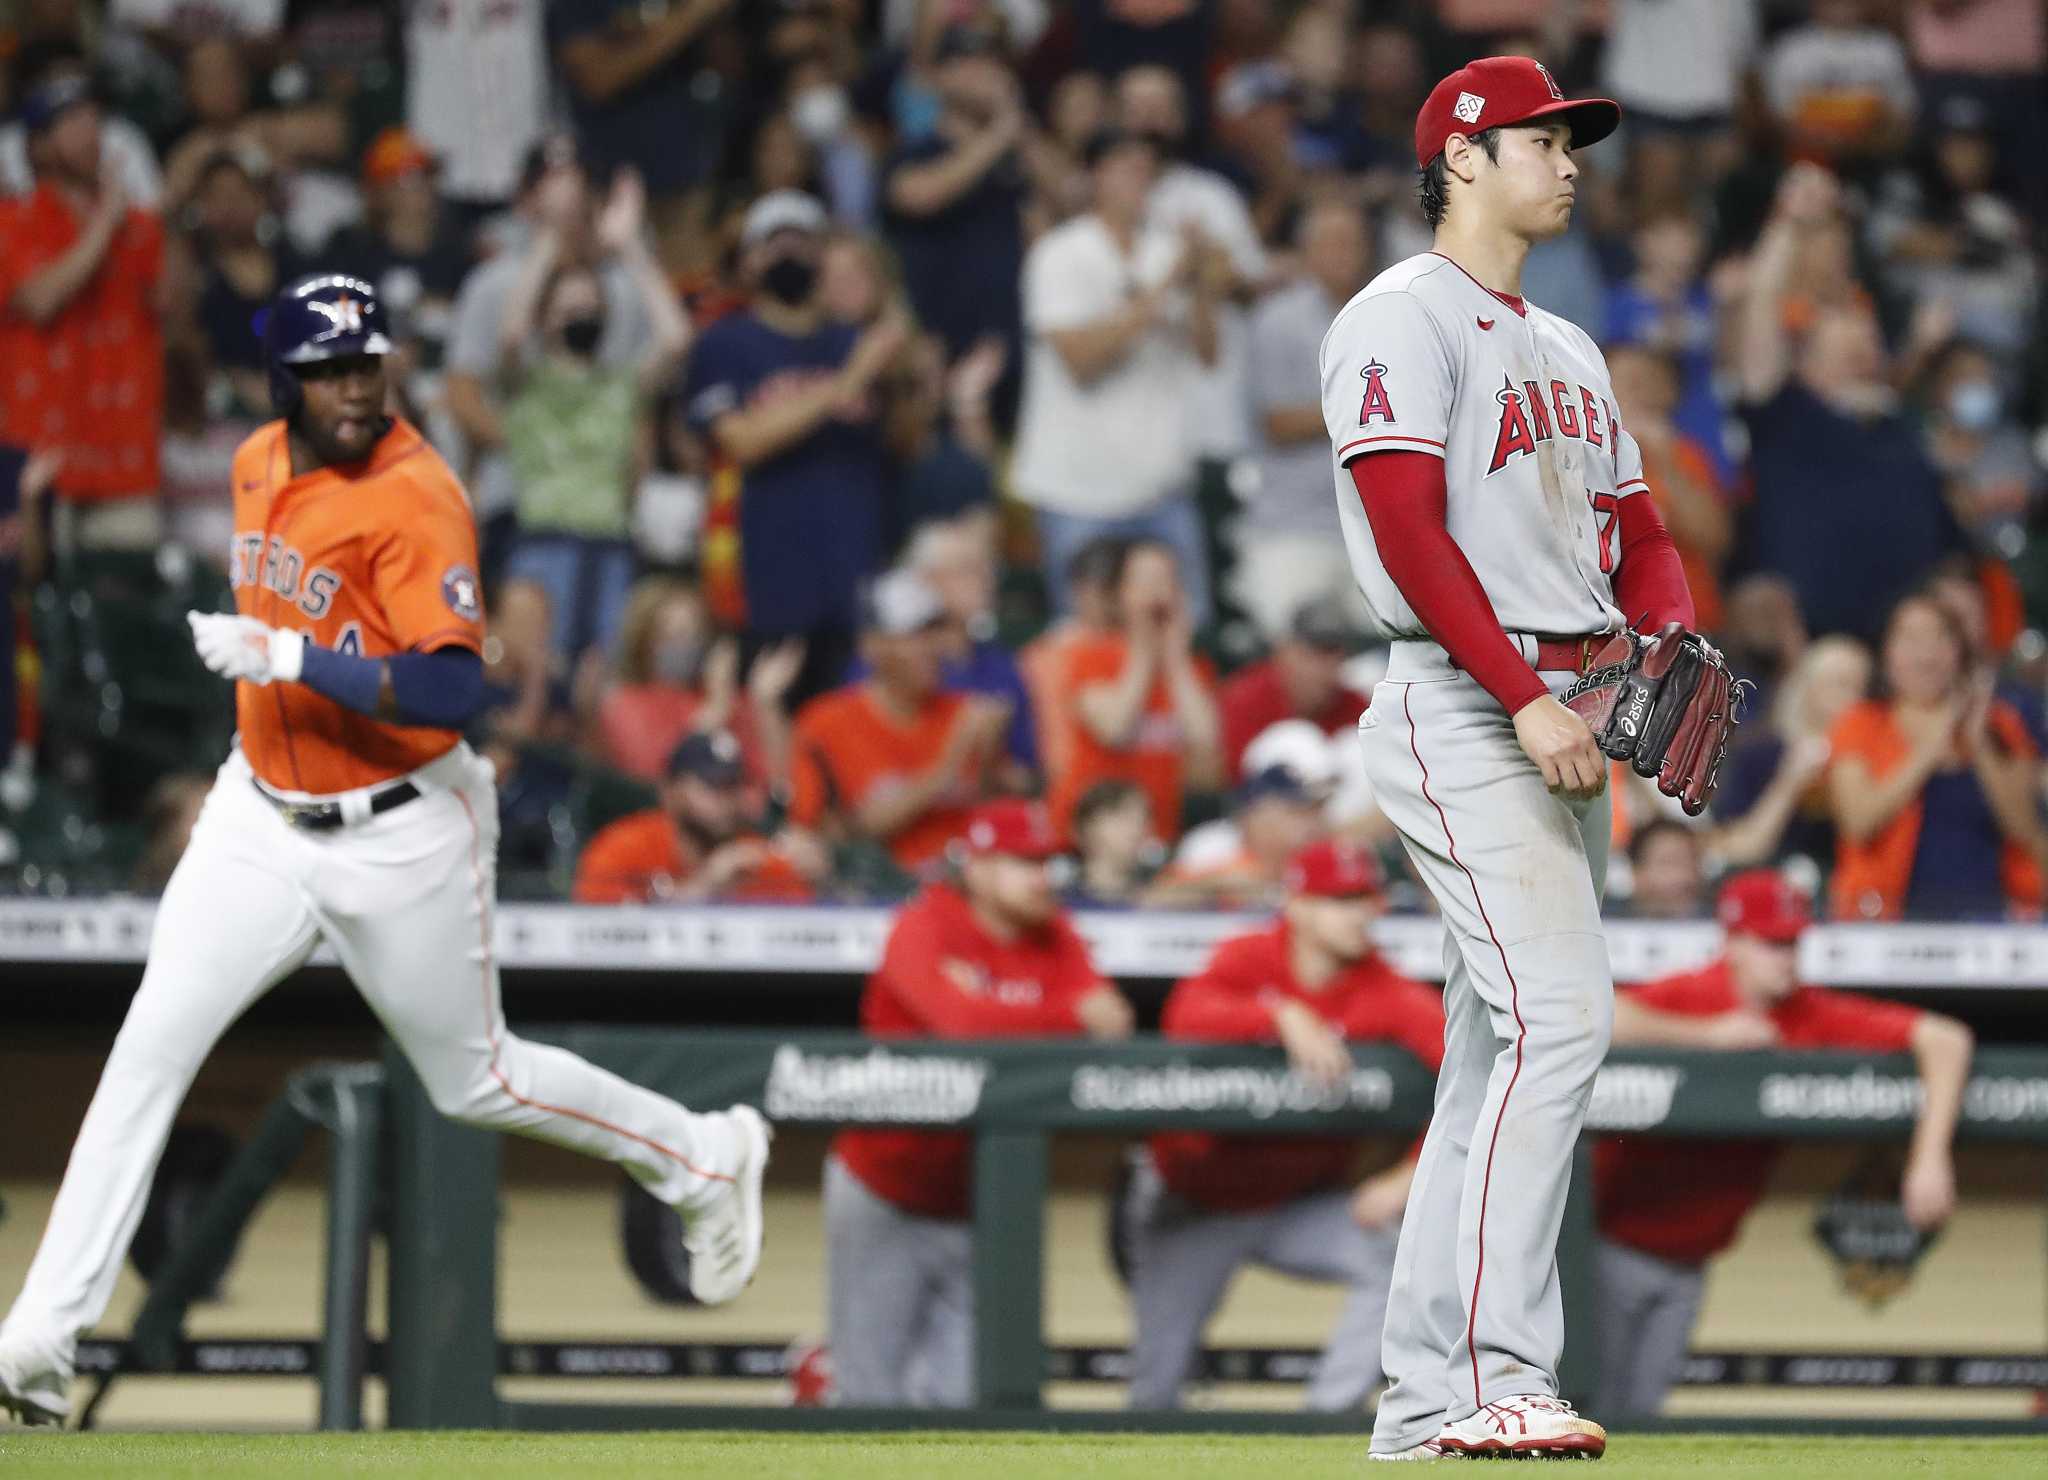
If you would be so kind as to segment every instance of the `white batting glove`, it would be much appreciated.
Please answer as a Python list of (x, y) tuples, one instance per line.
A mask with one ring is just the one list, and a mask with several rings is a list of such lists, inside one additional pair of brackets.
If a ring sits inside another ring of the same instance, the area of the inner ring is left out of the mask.
[(305, 638), (298, 632), (270, 627), (256, 619), (246, 616), (189, 611), (187, 615), (197, 653), (209, 670), (221, 677), (264, 685), (276, 680), (297, 681), (302, 673)]

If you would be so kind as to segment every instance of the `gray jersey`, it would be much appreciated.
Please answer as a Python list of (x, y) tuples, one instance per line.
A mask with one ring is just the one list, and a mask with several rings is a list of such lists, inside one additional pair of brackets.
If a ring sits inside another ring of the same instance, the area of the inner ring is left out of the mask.
[(1375, 623), (1389, 636), (1426, 636), (1423, 626), (1387, 573), (1346, 465), (1374, 451), (1417, 451), (1445, 458), (1448, 531), (1468, 559), (1506, 631), (1565, 635), (1617, 630), (1629, 619), (1613, 603), (1612, 574), (1618, 558), (1618, 502), (1645, 491), (1639, 448), (1618, 422), (1607, 367), (1594, 341), (1576, 326), (1529, 303), (1518, 309), (1491, 293), (1448, 258), (1430, 251), (1384, 270), (1340, 311), (1323, 340), (1320, 356), (1323, 408), (1331, 444), (1340, 521), (1350, 561)]

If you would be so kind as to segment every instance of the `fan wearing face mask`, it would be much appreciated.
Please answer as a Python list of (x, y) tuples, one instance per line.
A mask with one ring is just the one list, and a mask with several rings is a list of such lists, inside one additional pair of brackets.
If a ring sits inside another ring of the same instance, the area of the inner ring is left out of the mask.
[(720, 622), (742, 630), (748, 668), (763, 649), (802, 638), (806, 660), (789, 698), (794, 705), (840, 684), (852, 655), (860, 589), (884, 565), (884, 494), (888, 475), (878, 390), (910, 344), (910, 324), (901, 308), (887, 307), (865, 330), (833, 322), (820, 299), (820, 267), (828, 216), (816, 198), (791, 189), (760, 196), (746, 211), (740, 231), (739, 272), (751, 296), (747, 307), (711, 323), (690, 356), (684, 395), (689, 426), (712, 450), (715, 499), (737, 527), (737, 553), (729, 541), (707, 542), (704, 577)]
[[(630, 537), (632, 505), (648, 453), (650, 399), (670, 375), (689, 333), (682, 307), (643, 239), (644, 195), (636, 176), (621, 175), (597, 221), (598, 262), (570, 253), (551, 231), (538, 232), (521, 265), (501, 326), (505, 448), (515, 484), (519, 534), (508, 564), (508, 577), (535, 581), (548, 591), (553, 615), (552, 646), (572, 664), (590, 651), (609, 652), (620, 624), (635, 562)], [(600, 264), (608, 257), (622, 265), (652, 332), (638, 363), (619, 363), (599, 356), (607, 328), (607, 297)]]

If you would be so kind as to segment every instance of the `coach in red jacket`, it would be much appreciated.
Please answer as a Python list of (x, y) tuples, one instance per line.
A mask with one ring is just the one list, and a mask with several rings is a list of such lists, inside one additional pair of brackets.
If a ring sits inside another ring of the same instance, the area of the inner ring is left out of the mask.
[[(1133, 1178), (1123, 1213), (1131, 1251), (1131, 1291), (1137, 1328), (1130, 1402), (1134, 1408), (1174, 1407), (1207, 1323), (1239, 1266), (1255, 1263), (1296, 1278), (1345, 1284), (1351, 1291), (1307, 1393), (1311, 1409), (1334, 1410), (1358, 1406), (1380, 1381), (1382, 1329), (1398, 1229), (1414, 1167), (1413, 1157), (1351, 1189), (1358, 1145), (1351, 1137), (1264, 1137), (1185, 1132), (1156, 1135)], [(1393, 1042), (1406, 1048), (1434, 1071), (1443, 1057), (1444, 1019), (1439, 994), (1396, 973), (1374, 950), (1370, 929), (1380, 910), (1380, 873), (1371, 855), (1349, 844), (1325, 841), (1300, 853), (1288, 869), (1288, 901), (1273, 925), (1221, 942), (1206, 969), (1173, 988), (1161, 1024), (1168, 1038), (1280, 1044), (1295, 1072), (1325, 1085), (1347, 1082), (1354, 1066), (1346, 1042)]]
[[(1774, 871), (1761, 869), (1734, 876), (1720, 891), (1716, 913), (1726, 933), (1725, 954), (1703, 969), (1641, 985), (1617, 994), (1613, 1046), (1724, 1049), (1828, 1049), (1913, 1054), (1925, 1092), (1901, 1182), (1904, 1211), (1914, 1226), (1927, 1230), (1947, 1221), (1956, 1201), (1951, 1149), (1974, 1046), (1969, 1029), (1952, 1018), (1883, 1000), (1799, 983), (1798, 940), (1812, 919), (1807, 896)], [(1647, 1416), (1656, 1413), (1684, 1365), (1709, 1260), (1733, 1244), (1743, 1220), (1764, 1193), (1781, 1145), (1769, 1140), (1702, 1142), (1634, 1136), (1603, 1139), (1595, 1150), (1601, 1396), (1594, 1409), (1605, 1415)]]
[[(1013, 1036), (1128, 1037), (1134, 1022), (1129, 1004), (1093, 967), (1086, 946), (1061, 911), (1046, 868), (1057, 843), (1042, 808), (1018, 800), (980, 807), (955, 846), (958, 879), (934, 884), (902, 909), (862, 1000), (862, 1026), (875, 1037), (977, 1039)], [(825, 1174), (830, 1343), (839, 1401), (847, 1405), (967, 1406), (973, 1401), (974, 1340), (970, 1213), (971, 1138), (965, 1134), (857, 1129), (836, 1136)]]

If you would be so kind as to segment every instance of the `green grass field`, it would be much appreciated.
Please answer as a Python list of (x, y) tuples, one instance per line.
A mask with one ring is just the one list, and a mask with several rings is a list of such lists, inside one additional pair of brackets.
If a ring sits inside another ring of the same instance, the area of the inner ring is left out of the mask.
[[(0, 1432), (0, 1473), (7, 1476), (202, 1477), (206, 1480), (297, 1480), (301, 1476), (450, 1477), (721, 1477), (737, 1480), (900, 1480), (960, 1476), (981, 1480), (1106, 1480), (1152, 1475), (1171, 1480), (1360, 1480), (1365, 1473), (1363, 1441), (1351, 1438), (974, 1434), (796, 1435), (720, 1432), (580, 1436), (495, 1433), (316, 1435), (83, 1435)], [(1634, 1477), (1866, 1476), (1989, 1477), (2048, 1475), (2048, 1439), (1746, 1437), (1717, 1435), (1619, 1436), (1597, 1474)]]

